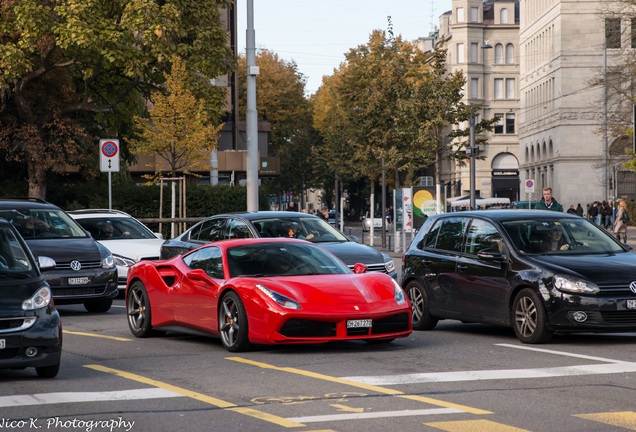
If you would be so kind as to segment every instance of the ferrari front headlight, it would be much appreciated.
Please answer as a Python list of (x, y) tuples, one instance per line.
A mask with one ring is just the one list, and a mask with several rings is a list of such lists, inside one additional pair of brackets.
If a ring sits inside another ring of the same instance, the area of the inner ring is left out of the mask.
[(392, 280), (394, 287), (394, 297), (397, 303), (401, 305), (405, 303), (406, 301), (406, 296), (403, 290), (399, 284), (392, 278), (390, 279)]
[(270, 298), (279, 305), (285, 308), (297, 310), (300, 310), (301, 308), (300, 304), (294, 300), (293, 300), (288, 297), (274, 291), (261, 284), (256, 284), (256, 287), (264, 294)]

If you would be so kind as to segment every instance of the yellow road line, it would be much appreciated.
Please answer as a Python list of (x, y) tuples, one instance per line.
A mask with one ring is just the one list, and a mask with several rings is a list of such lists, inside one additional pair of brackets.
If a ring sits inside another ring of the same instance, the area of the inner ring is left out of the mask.
[(125, 342), (131, 342), (132, 340), (133, 339), (112, 336), (96, 334), (97, 333), (77, 332), (67, 330), (63, 330), (63, 333), (73, 335), (87, 336), (90, 337), (100, 338), (113, 340)]
[(626, 411), (624, 412), (613, 412), (590, 414), (585, 414), (573, 415), (576, 417), (620, 427), (631, 430), (636, 430), (636, 412), (632, 411)]
[(237, 362), (247, 364), (266, 369), (271, 369), (327, 381), (364, 389), (373, 392), (395, 396), (427, 403), (433, 405), (457, 409), (474, 414), (492, 414), (492, 412), (435, 399), (424, 397), (407, 395), (400, 391), (383, 387), (357, 382), (299, 369), (287, 367), (280, 367), (260, 362), (250, 360), (238, 357), (229, 357), (226, 359)]
[(130, 380), (153, 386), (177, 393), (204, 403), (259, 419), (265, 421), (289, 428), (294, 427), (304, 427), (304, 424), (288, 420), (278, 416), (268, 414), (264, 412), (249, 408), (239, 407), (235, 404), (200, 393), (192, 391), (163, 382), (131, 373), (99, 365), (84, 365), (84, 367), (98, 371), (108, 373)]
[(530, 432), (526, 430), (495, 422), (487, 420), (469, 420), (465, 421), (458, 421), (438, 422), (424, 423), (424, 425), (450, 432)]

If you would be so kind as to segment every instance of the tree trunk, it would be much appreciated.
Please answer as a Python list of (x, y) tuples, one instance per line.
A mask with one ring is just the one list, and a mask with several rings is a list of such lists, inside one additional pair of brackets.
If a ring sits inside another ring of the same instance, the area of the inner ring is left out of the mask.
[(31, 155), (27, 153), (28, 180), (29, 184), (28, 193), (29, 197), (44, 199), (46, 198), (46, 184), (47, 170), (43, 163)]

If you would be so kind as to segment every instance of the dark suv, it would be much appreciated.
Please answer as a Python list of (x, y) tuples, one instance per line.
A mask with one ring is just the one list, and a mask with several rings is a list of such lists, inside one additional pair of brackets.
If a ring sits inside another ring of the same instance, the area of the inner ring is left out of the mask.
[(105, 312), (110, 309), (113, 299), (118, 294), (117, 283), (117, 271), (112, 254), (107, 248), (97, 242), (74, 220), (58, 207), (46, 201), (30, 198), (24, 199), (0, 199), (0, 217), (7, 219), (20, 233), (39, 262), (46, 280), (51, 287), (56, 304), (82, 304), (90, 312)]
[(39, 377), (52, 378), (57, 375), (60, 367), (62, 343), (61, 319), (54, 306), (50, 287), (43, 278), (31, 252), (16, 230), (5, 220), (0, 218), (0, 369), (20, 369), (34, 366)]

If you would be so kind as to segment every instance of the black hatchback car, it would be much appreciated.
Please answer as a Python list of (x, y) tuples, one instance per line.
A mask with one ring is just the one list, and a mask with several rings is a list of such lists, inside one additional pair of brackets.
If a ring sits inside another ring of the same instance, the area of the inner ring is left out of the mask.
[(0, 217), (7, 219), (19, 232), (42, 267), (44, 276), (51, 288), (57, 305), (68, 304), (83, 304), (88, 312), (105, 312), (110, 309), (113, 299), (118, 294), (117, 283), (117, 269), (111, 252), (92, 238), (81, 226), (60, 208), (44, 200), (30, 199), (0, 199)]
[(413, 329), (432, 330), (440, 319), (453, 319), (469, 322), (497, 324), (512, 327), (518, 339), (525, 343), (541, 343), (549, 341), (554, 333), (636, 331), (636, 256), (627, 245), (622, 244), (607, 232), (583, 218), (563, 213), (535, 210), (493, 210), (449, 213), (429, 217), (404, 254), (401, 283), (413, 305)]
[(293, 237), (307, 240), (319, 244), (332, 253), (352, 269), (356, 263), (366, 264), (368, 271), (377, 271), (386, 273), (397, 280), (397, 272), (393, 261), (391, 257), (373, 248), (356, 242), (319, 217), (313, 215), (295, 212), (275, 211), (257, 212), (233, 213), (212, 216), (196, 224), (177, 237), (166, 241), (161, 248), (161, 258), (166, 259), (178, 255), (207, 243), (220, 240), (237, 238), (270, 237)]
[(57, 375), (60, 367), (62, 343), (62, 333), (60, 316), (54, 306), (50, 287), (41, 275), (39, 268), (26, 244), (10, 223), (0, 217), (0, 369), (23, 369), (27, 367), (34, 367), (39, 377), (52, 378)]

